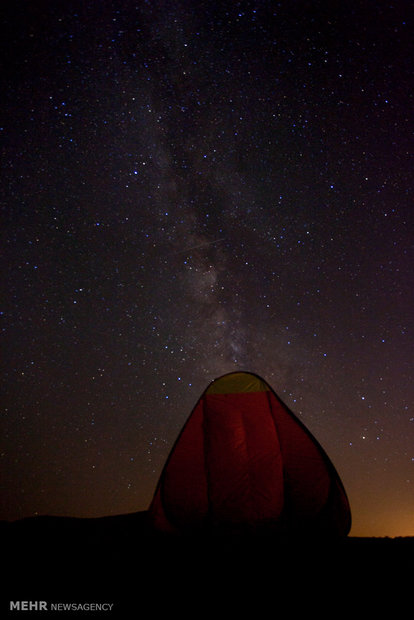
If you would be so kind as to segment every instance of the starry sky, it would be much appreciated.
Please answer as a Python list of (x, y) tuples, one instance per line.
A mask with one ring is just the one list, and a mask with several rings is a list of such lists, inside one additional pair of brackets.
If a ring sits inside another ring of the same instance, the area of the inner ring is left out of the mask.
[(0, 40), (2, 65), (0, 138), (2, 151), (1, 300), (1, 518), (10, 520), (40, 514), (92, 517), (146, 510), (171, 447), (201, 393), (213, 378), (240, 368), (261, 375), (323, 445), (341, 477), (350, 500), (353, 519), (352, 536), (414, 536), (414, 448), (412, 294), (414, 288), (412, 208), (413, 172), (412, 5), (407, 1), (306, 2), (302, 1), (74, 0), (66, 2), (21, 0), (2, 3)]

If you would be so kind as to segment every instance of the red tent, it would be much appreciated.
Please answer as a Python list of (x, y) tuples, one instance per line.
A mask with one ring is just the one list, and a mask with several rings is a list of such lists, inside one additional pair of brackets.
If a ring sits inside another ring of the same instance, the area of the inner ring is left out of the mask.
[(256, 375), (237, 371), (219, 378), (209, 385), (195, 406), (172, 450), (162, 473), (149, 510), (155, 528), (164, 531), (188, 533), (198, 531), (253, 531), (270, 529), (282, 535), (333, 535), (346, 536), (350, 530), (351, 518), (347, 496), (337, 473), (325, 452), (307, 429), (281, 401), (265, 381)]

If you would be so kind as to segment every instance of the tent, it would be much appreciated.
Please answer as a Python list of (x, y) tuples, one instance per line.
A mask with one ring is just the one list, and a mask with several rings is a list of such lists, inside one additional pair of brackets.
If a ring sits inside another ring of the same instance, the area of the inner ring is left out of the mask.
[(267, 383), (257, 375), (245, 372), (235, 372), (223, 376), (213, 381), (202, 394), (182, 430), (165, 464), (149, 509), (150, 518), (156, 530), (174, 533), (213, 532), (270, 531), (283, 536), (321, 536), (326, 535), (347, 536), (351, 523), (350, 508), (344, 488), (334, 467), (324, 450), (302, 423), (277, 396)]

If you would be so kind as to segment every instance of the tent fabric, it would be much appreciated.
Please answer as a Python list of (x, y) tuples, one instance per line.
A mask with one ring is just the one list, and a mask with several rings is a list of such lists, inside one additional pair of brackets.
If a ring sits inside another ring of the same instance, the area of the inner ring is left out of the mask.
[(281, 534), (322, 534), (345, 536), (350, 531), (351, 519), (349, 504), (343, 485), (331, 461), (314, 437), (278, 397), (264, 380), (252, 373), (239, 372), (227, 374), (213, 381), (201, 396), (178, 437), (160, 477), (149, 511), (154, 527), (158, 530), (177, 533), (243, 530), (254, 531), (268, 529)]

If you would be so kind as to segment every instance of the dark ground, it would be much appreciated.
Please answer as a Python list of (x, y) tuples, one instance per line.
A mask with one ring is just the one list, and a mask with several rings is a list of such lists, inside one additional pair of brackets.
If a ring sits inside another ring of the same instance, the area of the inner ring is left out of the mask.
[[(349, 538), (333, 541), (279, 541), (270, 536), (250, 536), (203, 538), (174, 538), (156, 535), (149, 529), (146, 512), (95, 519), (79, 519), (59, 517), (36, 517), (10, 523), (1, 521), (3, 579), (1, 615), (9, 609), (9, 601), (20, 600), (74, 603), (106, 602), (113, 603), (112, 611), (79, 611), (76, 616), (143, 618), (150, 614), (180, 613), (180, 617), (247, 615), (261, 618), (287, 616), (301, 617), (314, 613), (333, 618), (344, 613), (388, 611), (398, 618), (403, 616), (414, 591), (414, 538)], [(25, 611), (23, 616), (32, 615), (63, 618), (75, 612)], [(22, 611), (11, 611), (10, 616), (21, 616)]]

